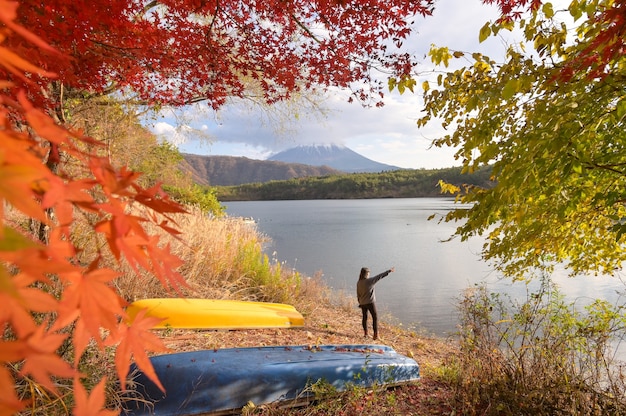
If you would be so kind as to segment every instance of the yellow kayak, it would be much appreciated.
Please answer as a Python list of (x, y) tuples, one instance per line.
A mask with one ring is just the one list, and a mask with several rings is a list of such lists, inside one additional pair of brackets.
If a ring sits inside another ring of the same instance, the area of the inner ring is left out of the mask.
[(192, 329), (247, 329), (300, 327), (304, 325), (304, 318), (293, 306), (279, 303), (255, 302), (246, 301), (185, 298), (155, 298), (135, 301), (127, 307), (127, 312), (132, 321), (140, 310), (147, 309), (146, 315), (166, 319), (155, 327), (159, 329), (171, 328)]

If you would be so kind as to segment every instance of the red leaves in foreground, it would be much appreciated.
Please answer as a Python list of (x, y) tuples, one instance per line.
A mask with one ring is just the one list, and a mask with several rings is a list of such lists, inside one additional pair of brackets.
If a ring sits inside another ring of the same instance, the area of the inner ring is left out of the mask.
[[(327, 86), (348, 87), (352, 85), (363, 85), (354, 95), (355, 99), (378, 101), (387, 88), (372, 75), (372, 70), (398, 77), (410, 74), (421, 58), (403, 53), (399, 48), (414, 29), (413, 21), (432, 12), (435, 0), (322, 0), (257, 1), (223, 0), (166, 0), (157, 2), (117, 0), (98, 2), (79, 0), (23, 0), (18, 18), (21, 23), (67, 56), (50, 59), (50, 53), (8, 40), (34, 63), (49, 71), (59, 73), (62, 83), (75, 90), (102, 93), (114, 86), (125, 91), (132, 90), (143, 102), (176, 105), (205, 101), (211, 108), (219, 108), (229, 97), (245, 97), (248, 85), (255, 84), (255, 94), (261, 90), (264, 102), (274, 103), (304, 89)], [(35, 91), (36, 102), (47, 103), (39, 91)]]
[(142, 310), (136, 316), (133, 321), (133, 325), (128, 327), (124, 327), (124, 331), (119, 333), (121, 340), (116, 355), (116, 366), (123, 390), (126, 384), (126, 377), (129, 368), (128, 364), (133, 357), (137, 364), (144, 372), (161, 390), (165, 390), (161, 383), (157, 379), (157, 375), (145, 350), (167, 352), (160, 339), (150, 330), (162, 320), (154, 317), (145, 317), (146, 311)]
[(118, 412), (103, 409), (105, 402), (105, 391), (104, 393), (106, 379), (102, 379), (93, 389), (91, 395), (88, 394), (85, 389), (79, 381), (74, 381), (75, 389), (74, 393), (76, 404), (73, 414), (76, 416), (86, 415), (99, 416), (114, 416), (118, 414)]
[(483, 0), (483, 3), (488, 4), (495, 4), (499, 7), (502, 17), (500, 18), (504, 20), (513, 19), (519, 19), (524, 11), (525, 9), (532, 10), (536, 10), (540, 7), (543, 2), (542, 0)]
[[(118, 375), (123, 386), (132, 358), (157, 383), (156, 376), (147, 357), (148, 351), (163, 351), (163, 344), (149, 330), (156, 322), (152, 319), (136, 319), (130, 326), (125, 319), (124, 301), (118, 296), (113, 283), (118, 276), (114, 270), (100, 267), (102, 254), (96, 253), (90, 265), (81, 265), (76, 256), (78, 250), (72, 243), (70, 227), (77, 215), (88, 213), (101, 219), (93, 231), (102, 234), (108, 245), (108, 250), (138, 269), (143, 269), (157, 276), (166, 287), (181, 287), (185, 280), (175, 271), (181, 262), (161, 244), (158, 237), (147, 234), (142, 225), (152, 222), (168, 233), (176, 233), (170, 214), (183, 212), (183, 208), (169, 199), (159, 188), (143, 189), (136, 183), (138, 174), (114, 169), (106, 160), (84, 149), (94, 148), (94, 141), (56, 125), (46, 113), (31, 103), (24, 92), (8, 81), (0, 81), (0, 126), (0, 240), (0, 323), (4, 336), (0, 342), (0, 415), (14, 414), (24, 406), (15, 391), (16, 383), (8, 366), (52, 392), (56, 392), (55, 382), (60, 378), (73, 380), (75, 401), (74, 416), (116, 414), (105, 409), (105, 380), (100, 381), (89, 394), (81, 383), (77, 365), (88, 345), (93, 341), (100, 347), (117, 346), (115, 361)], [(15, 51), (0, 45), (0, 68), (29, 85), (52, 74), (36, 67), (18, 54), (27, 50), (44, 51), (49, 54), (52, 49), (40, 39), (14, 23), (17, 2), (0, 0), (0, 21), (6, 26), (3, 35), (8, 35), (7, 27), (22, 36)], [(8, 222), (2, 209), (8, 205), (27, 218), (43, 222), (48, 228), (47, 245), (31, 239), (20, 223)], [(81, 179), (60, 167), (52, 172), (44, 162), (49, 148), (57, 148), (73, 160), (73, 168), (80, 167)], [(74, 362), (69, 362), (58, 354), (69, 338), (74, 348)], [(15, 120), (29, 126), (29, 130), (16, 128)], [(136, 211), (150, 214), (129, 215), (131, 205)], [(47, 215), (51, 208), (55, 217)]]

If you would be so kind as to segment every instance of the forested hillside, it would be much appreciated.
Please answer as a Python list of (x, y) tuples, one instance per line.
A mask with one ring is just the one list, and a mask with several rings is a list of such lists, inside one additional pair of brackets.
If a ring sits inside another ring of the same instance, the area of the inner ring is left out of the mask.
[(312, 166), (303, 164), (249, 159), (245, 157), (219, 156), (205, 156), (189, 154), (183, 154), (184, 162), (181, 168), (190, 173), (195, 182), (201, 185), (220, 186), (238, 185), (247, 183), (266, 182), (274, 180), (286, 180), (294, 178), (310, 176), (340, 175), (344, 172), (325, 166)]
[(461, 167), (435, 170), (402, 170), (378, 173), (362, 173), (336, 176), (310, 177), (264, 183), (254, 183), (237, 186), (215, 187), (216, 197), (221, 201), (256, 200), (333, 199), (386, 198), (431, 197), (442, 196), (439, 180), (464, 188), (464, 186), (476, 186), (490, 189), (494, 184), (490, 179), (491, 169), (485, 168), (473, 174), (461, 174)]

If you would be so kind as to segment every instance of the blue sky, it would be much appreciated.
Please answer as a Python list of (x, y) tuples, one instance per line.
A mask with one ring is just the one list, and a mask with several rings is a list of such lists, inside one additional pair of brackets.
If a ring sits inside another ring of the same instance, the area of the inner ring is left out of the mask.
[[(453, 159), (454, 149), (429, 147), (432, 141), (444, 132), (435, 122), (421, 129), (416, 124), (422, 107), (421, 88), (416, 88), (416, 94), (406, 93), (400, 96), (396, 91), (386, 95), (384, 108), (363, 108), (358, 103), (347, 103), (348, 94), (344, 91), (330, 91), (321, 103), (325, 116), (301, 109), (298, 117), (282, 117), (250, 107), (250, 103), (232, 103), (215, 114), (202, 103), (172, 112), (165, 109), (159, 117), (147, 123), (153, 132), (177, 145), (181, 152), (205, 155), (243, 156), (254, 159), (263, 159), (281, 150), (303, 144), (342, 144), (362, 155), (376, 161), (406, 168), (439, 168), (461, 165)], [(424, 73), (418, 84), (427, 79), (435, 79), (436, 75), (426, 55), (431, 45), (446, 46), (453, 50), (478, 51), (495, 58), (502, 55), (506, 44), (515, 41), (510, 33), (510, 39), (490, 39), (482, 44), (478, 42), (479, 29), (488, 21), (496, 18), (497, 10), (492, 6), (485, 6), (478, 0), (439, 0), (433, 16), (416, 20), (417, 34), (405, 45), (409, 51), (423, 57), (420, 72)]]

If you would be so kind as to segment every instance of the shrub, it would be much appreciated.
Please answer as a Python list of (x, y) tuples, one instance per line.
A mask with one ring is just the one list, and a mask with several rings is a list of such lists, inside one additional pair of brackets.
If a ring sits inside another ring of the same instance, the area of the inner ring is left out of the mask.
[(623, 368), (614, 358), (616, 341), (623, 336), (625, 320), (623, 305), (612, 306), (607, 301), (597, 300), (582, 309), (574, 303), (567, 304), (554, 283), (547, 277), (542, 277), (539, 289), (534, 292), (528, 291), (525, 301), (517, 302), (497, 293), (491, 293), (483, 286), (479, 285), (467, 291), (460, 304), (460, 343), (461, 347), (460, 368), (455, 385), (457, 410), (466, 415), (581, 415), (626, 414), (624, 375)]

